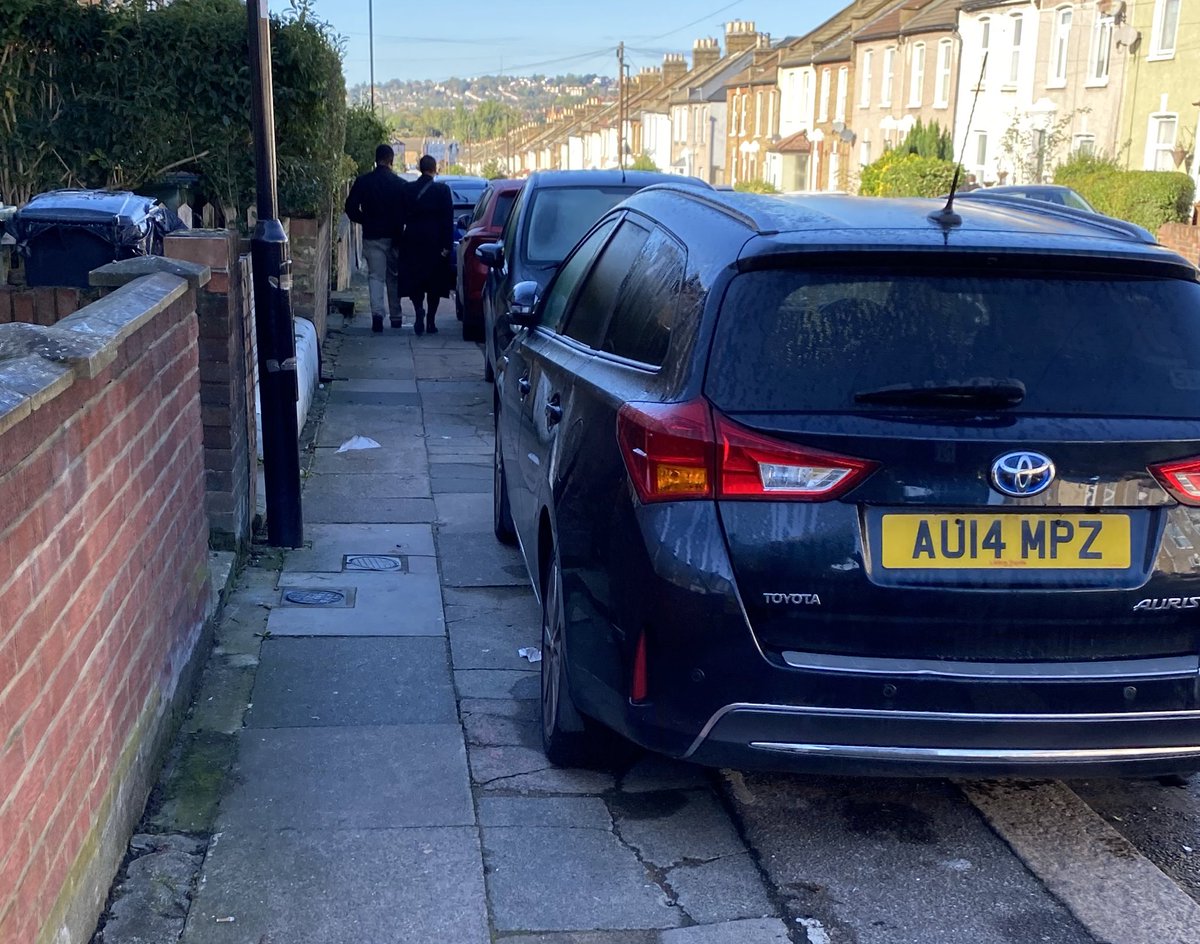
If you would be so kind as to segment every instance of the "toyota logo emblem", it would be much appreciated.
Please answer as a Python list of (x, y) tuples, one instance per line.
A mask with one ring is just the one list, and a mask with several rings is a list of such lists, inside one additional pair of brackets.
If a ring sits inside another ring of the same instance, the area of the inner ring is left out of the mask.
[(1054, 464), (1047, 456), (1037, 452), (1023, 451), (1004, 454), (994, 462), (991, 469), (991, 479), (994, 489), (1005, 495), (1015, 497), (1028, 497), (1041, 493), (1052, 483), (1056, 472)]

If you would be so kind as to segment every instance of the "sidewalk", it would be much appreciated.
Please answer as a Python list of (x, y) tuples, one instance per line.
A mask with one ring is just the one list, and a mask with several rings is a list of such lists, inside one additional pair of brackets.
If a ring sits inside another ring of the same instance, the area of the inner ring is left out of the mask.
[[(492, 536), (492, 394), (477, 345), (464, 343), (449, 305), (436, 336), (414, 337), (410, 327), (372, 335), (362, 299), (358, 318), (332, 326), (325, 372), (334, 375), (306, 430), (303, 501), (306, 547), (255, 558), (231, 594), (212, 657), (175, 757), (150, 804), (126, 882), (110, 910), (103, 944), (182, 941), (186, 944), (680, 944), (781, 944), (805, 938), (795, 925), (789, 935), (785, 905), (769, 887), (704, 770), (645, 756), (620, 772), (552, 768), (540, 750), (538, 670), (517, 649), (539, 646), (540, 614), (519, 554)], [(371, 437), (380, 448), (337, 451), (355, 436)]]

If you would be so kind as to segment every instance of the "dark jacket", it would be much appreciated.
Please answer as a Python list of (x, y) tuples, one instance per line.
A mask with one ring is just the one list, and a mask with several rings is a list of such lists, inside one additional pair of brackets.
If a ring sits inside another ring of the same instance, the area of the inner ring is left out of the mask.
[(453, 249), (453, 200), (449, 186), (423, 174), (420, 178), (405, 185), (405, 224), (401, 262), (409, 292), (429, 291), (442, 296), (447, 294), (452, 266), (450, 255)]
[(388, 167), (377, 166), (373, 171), (359, 176), (353, 184), (345, 204), (345, 211), (350, 219), (362, 226), (364, 239), (394, 238), (400, 235), (403, 225), (405, 182)]

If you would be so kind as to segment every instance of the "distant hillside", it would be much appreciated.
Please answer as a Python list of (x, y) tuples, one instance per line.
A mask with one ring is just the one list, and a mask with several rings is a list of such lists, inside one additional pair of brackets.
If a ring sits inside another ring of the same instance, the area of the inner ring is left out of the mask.
[[(541, 116), (547, 109), (578, 104), (593, 96), (610, 97), (615, 94), (616, 79), (592, 74), (581, 75), (570, 74), (561, 76), (503, 76), (491, 75), (468, 78), (455, 78), (439, 82), (430, 80), (408, 81), (391, 80), (375, 84), (376, 104), (385, 115), (416, 115), (428, 110), (452, 109), (458, 106), (473, 109), (486, 102), (504, 105), (526, 118)], [(369, 102), (369, 87), (366, 83), (349, 87), (348, 94), (351, 103)]]

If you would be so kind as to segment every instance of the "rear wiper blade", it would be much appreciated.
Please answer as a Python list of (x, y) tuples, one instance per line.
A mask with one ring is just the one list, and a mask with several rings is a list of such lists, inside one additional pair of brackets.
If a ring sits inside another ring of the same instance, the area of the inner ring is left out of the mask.
[(944, 383), (900, 384), (859, 392), (854, 395), (855, 403), (920, 405), (969, 408), (1000, 408), (1016, 406), (1024, 400), (1026, 389), (1022, 382), (1014, 379), (970, 378), (964, 380)]

